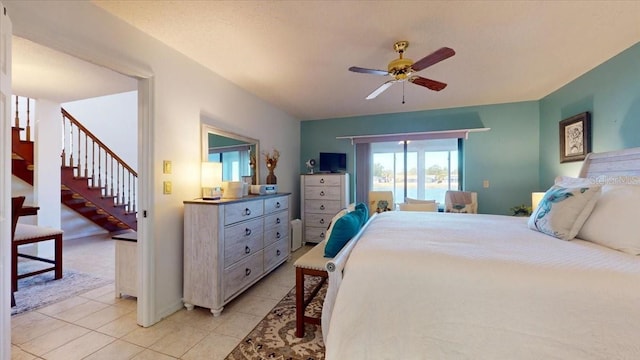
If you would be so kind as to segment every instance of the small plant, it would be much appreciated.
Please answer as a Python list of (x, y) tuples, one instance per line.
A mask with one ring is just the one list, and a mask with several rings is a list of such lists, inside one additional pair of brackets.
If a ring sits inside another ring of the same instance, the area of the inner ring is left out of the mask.
[(529, 206), (524, 205), (526, 204), (522, 204), (511, 208), (512, 214), (514, 216), (530, 216), (533, 209)]

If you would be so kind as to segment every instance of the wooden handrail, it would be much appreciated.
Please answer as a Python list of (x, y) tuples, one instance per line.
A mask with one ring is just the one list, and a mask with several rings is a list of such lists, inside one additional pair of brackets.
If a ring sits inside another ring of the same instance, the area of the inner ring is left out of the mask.
[[(114, 205), (122, 205), (126, 207), (127, 212), (136, 213), (137, 172), (133, 169), (73, 116), (61, 107), (63, 136), (63, 143), (61, 157), (63, 167), (69, 166), (75, 169), (75, 176), (90, 179), (93, 187), (101, 188), (103, 196), (114, 196)], [(74, 165), (74, 155), (77, 159)]]
[(61, 107), (61, 111), (64, 117), (68, 118), (71, 122), (90, 137), (94, 142), (98, 144), (103, 148), (116, 160), (120, 163), (130, 172), (137, 177), (137, 172), (133, 169), (116, 154), (111, 150), (101, 141), (87, 129), (83, 125), (64, 109)]

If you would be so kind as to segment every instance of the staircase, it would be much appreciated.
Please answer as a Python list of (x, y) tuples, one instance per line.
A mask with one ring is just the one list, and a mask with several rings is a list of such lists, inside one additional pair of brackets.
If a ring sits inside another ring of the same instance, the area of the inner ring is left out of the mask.
[[(130, 229), (137, 230), (137, 221), (135, 200), (137, 189), (137, 173), (132, 169), (71, 115), (61, 108), (63, 124), (63, 147), (61, 157), (61, 202), (68, 207), (97, 225), (112, 233), (122, 232)], [(33, 186), (34, 180), (34, 143), (30, 139), (30, 128), (27, 114), (27, 127), (21, 129), (17, 110), (16, 119), (12, 131), (12, 174)], [(18, 107), (18, 100), (16, 96), (16, 110)], [(24, 140), (20, 135), (25, 132)]]

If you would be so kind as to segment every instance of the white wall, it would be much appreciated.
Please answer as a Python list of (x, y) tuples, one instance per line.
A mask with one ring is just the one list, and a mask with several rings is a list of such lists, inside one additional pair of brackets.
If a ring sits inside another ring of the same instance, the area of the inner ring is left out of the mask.
[(98, 136), (103, 143), (112, 150), (133, 169), (137, 170), (138, 155), (137, 146), (137, 90), (123, 93), (63, 103), (62, 107), (81, 123), (90, 131)]
[[(269, 150), (275, 147), (280, 150), (281, 156), (276, 172), (280, 191), (293, 193), (292, 204), (299, 204), (298, 187), (300, 125), (298, 120), (226, 80), (163, 44), (87, 2), (10, 1), (6, 4), (14, 25), (14, 34), (52, 48), (65, 51), (101, 65), (108, 65), (113, 62), (151, 69), (154, 76), (152, 142), (151, 157), (143, 160), (152, 162), (151, 182), (153, 186), (149, 224), (154, 249), (153, 260), (155, 292), (153, 313), (156, 321), (181, 307), (182, 287), (182, 273), (183, 201), (200, 197), (199, 173), (200, 161), (200, 117), (202, 113), (215, 120), (214, 126), (260, 140), (261, 149)], [(173, 181), (173, 195), (162, 195), (162, 181)], [(162, 160), (172, 160), (173, 174), (162, 174)], [(265, 179), (267, 171), (263, 161), (261, 167), (261, 181)]]

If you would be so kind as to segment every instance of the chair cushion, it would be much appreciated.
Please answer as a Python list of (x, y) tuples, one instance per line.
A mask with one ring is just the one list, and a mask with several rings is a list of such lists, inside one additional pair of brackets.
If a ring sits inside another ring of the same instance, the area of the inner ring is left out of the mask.
[(52, 238), (55, 236), (63, 234), (63, 230), (48, 227), (44, 227), (26, 224), (17, 223), (15, 232), (14, 241), (26, 240), (44, 238)]

